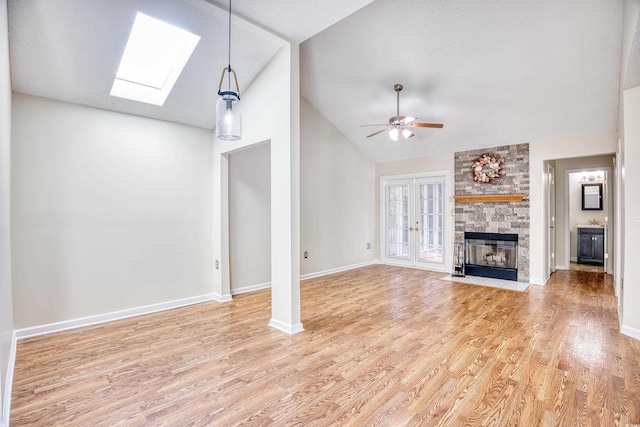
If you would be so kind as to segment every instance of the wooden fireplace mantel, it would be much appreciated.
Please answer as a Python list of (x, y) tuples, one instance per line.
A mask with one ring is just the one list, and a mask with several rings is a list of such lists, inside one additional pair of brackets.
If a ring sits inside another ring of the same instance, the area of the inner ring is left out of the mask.
[(453, 196), (456, 201), (461, 203), (474, 202), (517, 202), (522, 201), (526, 194), (491, 194), (489, 195), (461, 195)]

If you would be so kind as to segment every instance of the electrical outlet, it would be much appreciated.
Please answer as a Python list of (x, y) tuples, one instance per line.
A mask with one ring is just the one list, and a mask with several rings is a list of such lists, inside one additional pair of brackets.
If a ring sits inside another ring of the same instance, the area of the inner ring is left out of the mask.
[(366, 245), (366, 249), (371, 249), (371, 243), (367, 243)]
[(305, 251), (304, 254), (304, 258), (307, 259), (308, 257), (308, 251)]
[(217, 260), (215, 260), (215, 269), (219, 269), (219, 261)]

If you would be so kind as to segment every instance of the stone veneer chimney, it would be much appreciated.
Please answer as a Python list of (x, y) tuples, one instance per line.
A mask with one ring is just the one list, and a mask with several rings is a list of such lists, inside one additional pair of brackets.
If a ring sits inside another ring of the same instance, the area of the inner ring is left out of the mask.
[[(455, 202), (455, 243), (464, 243), (464, 232), (518, 233), (518, 281), (528, 283), (530, 276), (530, 208), (529, 193), (530, 189), (529, 164), (529, 144), (518, 144), (487, 149), (475, 150), (455, 153), (455, 196), (525, 194), (524, 200), (517, 202)], [(473, 180), (472, 166), (480, 156), (486, 153), (492, 153), (500, 156), (504, 164), (504, 169), (501, 177), (496, 179), (491, 183), (478, 183)]]

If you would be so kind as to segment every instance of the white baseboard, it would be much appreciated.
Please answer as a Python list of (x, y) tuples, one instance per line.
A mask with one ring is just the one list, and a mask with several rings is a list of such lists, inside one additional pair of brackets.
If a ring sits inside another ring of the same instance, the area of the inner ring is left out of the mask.
[(267, 282), (265, 283), (247, 286), (235, 289), (231, 289), (231, 295), (238, 295), (257, 291), (271, 288), (271, 282)]
[(624, 325), (622, 325), (620, 329), (621, 333), (637, 340), (640, 340), (640, 330)]
[(292, 335), (304, 331), (302, 323), (297, 323), (291, 325), (273, 318), (270, 319), (269, 326), (289, 334)]
[(529, 279), (530, 284), (541, 285), (545, 285), (548, 280), (550, 276), (545, 277), (547, 278), (530, 277), (530, 281)]
[(16, 334), (15, 330), (12, 334), (11, 345), (8, 362), (4, 392), (3, 401), (2, 420), (0, 420), (0, 427), (9, 427), (10, 416), (11, 400), (13, 379), (16, 356), (17, 342)]
[(556, 265), (556, 269), (559, 270), (569, 270), (570, 268), (568, 266), (562, 265)]
[[(313, 278), (320, 277), (341, 272), (376, 264), (380, 263), (377, 261), (369, 261), (360, 263), (317, 272), (305, 274), (300, 276), (301, 281)], [(231, 295), (236, 295), (258, 291), (271, 288), (271, 282), (266, 282), (264, 283), (247, 286), (231, 290)]]
[(163, 311), (204, 302), (213, 301), (222, 302), (231, 300), (231, 296), (222, 296), (214, 294), (206, 294), (200, 296), (190, 297), (178, 300), (170, 301), (144, 306), (118, 311), (64, 321), (15, 330), (16, 338), (20, 339), (92, 325), (123, 319), (131, 317)]
[[(347, 266), (311, 273), (300, 276), (301, 281), (313, 278), (320, 277), (340, 272), (346, 271), (371, 265), (378, 264), (378, 261), (369, 261), (363, 263), (355, 264)], [(262, 290), (271, 288), (271, 282), (266, 282), (264, 283), (247, 286), (231, 290), (231, 295), (238, 295)]]
[(229, 294), (222, 295), (218, 294), (211, 294), (212, 296), (212, 300), (216, 301), (217, 302), (228, 302), (232, 300), (232, 295), (231, 293)]
[(313, 273), (309, 273), (301, 276), (299, 280), (305, 280), (309, 279), (323, 276), (336, 273), (350, 270), (367, 266), (377, 264), (379, 264), (379, 261), (373, 260), (374, 261), (369, 261), (342, 267), (335, 268)]
[(576, 257), (571, 257), (569, 258), (570, 262), (578, 262), (578, 258)]

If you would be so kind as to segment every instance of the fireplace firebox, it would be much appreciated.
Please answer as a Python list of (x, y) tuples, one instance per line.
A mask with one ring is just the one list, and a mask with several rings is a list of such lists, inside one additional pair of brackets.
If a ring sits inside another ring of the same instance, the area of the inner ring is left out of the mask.
[(518, 240), (518, 234), (471, 232), (465, 232), (464, 236), (465, 240), (465, 274), (469, 275), (517, 281), (517, 271), (518, 262), (517, 258)]

